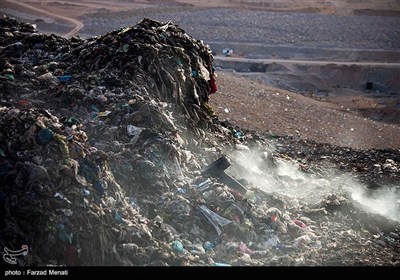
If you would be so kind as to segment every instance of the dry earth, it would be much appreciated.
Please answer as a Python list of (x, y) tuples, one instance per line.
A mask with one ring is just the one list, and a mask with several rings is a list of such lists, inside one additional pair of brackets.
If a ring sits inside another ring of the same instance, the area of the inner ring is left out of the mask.
[[(360, 96), (335, 98), (331, 97), (330, 102), (317, 100), (262, 84), (256, 81), (251, 81), (233, 73), (223, 72), (218, 75), (219, 91), (210, 98), (218, 116), (242, 127), (255, 130), (269, 132), (279, 135), (295, 135), (305, 139), (311, 139), (318, 142), (361, 149), (366, 149), (382, 147), (391, 148), (400, 148), (400, 125), (389, 124), (376, 121), (363, 117), (362, 112), (373, 109), (379, 110), (379, 101), (374, 98)], [(395, 114), (399, 115), (397, 110)]]

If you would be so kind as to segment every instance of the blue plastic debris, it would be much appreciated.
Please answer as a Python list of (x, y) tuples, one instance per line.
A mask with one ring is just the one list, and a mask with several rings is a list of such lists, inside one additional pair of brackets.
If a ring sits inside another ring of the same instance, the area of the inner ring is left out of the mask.
[(174, 240), (171, 245), (173, 250), (179, 253), (183, 253), (184, 251), (183, 244), (178, 240)]
[(97, 180), (93, 185), (94, 189), (101, 195), (103, 195), (105, 191), (105, 186), (103, 181), (101, 180)]
[(53, 139), (54, 135), (53, 131), (47, 128), (43, 128), (38, 132), (37, 136), (37, 140), (38, 144), (42, 145), (46, 145), (47, 144)]
[(62, 76), (58, 76), (57, 79), (61, 82), (65, 82), (70, 81), (72, 80), (72, 76), (70, 75), (64, 75)]

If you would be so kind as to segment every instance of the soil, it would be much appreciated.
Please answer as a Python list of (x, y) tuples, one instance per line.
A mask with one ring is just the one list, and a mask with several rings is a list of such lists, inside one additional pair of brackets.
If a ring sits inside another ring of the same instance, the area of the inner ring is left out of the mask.
[(359, 95), (352, 95), (336, 97), (332, 96), (324, 99), (318, 100), (266, 85), (256, 81), (250, 81), (235, 73), (223, 72), (218, 74), (219, 91), (211, 97), (212, 104), (218, 116), (222, 119), (226, 119), (239, 126), (254, 130), (268, 132), (279, 135), (294, 135), (304, 139), (309, 139), (317, 142), (326, 143), (358, 149), (385, 148), (400, 148), (400, 124), (386, 123), (371, 119), (371, 116), (381, 115), (386, 119), (398, 117), (398, 109), (387, 110), (380, 108), (380, 102), (388, 102), (388, 100)]

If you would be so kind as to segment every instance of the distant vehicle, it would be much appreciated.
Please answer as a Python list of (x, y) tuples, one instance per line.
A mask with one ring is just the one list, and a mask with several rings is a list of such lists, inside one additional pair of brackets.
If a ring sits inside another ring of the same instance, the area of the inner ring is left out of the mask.
[(231, 56), (233, 54), (233, 50), (229, 48), (224, 48), (223, 51), (222, 51), (225, 56)]

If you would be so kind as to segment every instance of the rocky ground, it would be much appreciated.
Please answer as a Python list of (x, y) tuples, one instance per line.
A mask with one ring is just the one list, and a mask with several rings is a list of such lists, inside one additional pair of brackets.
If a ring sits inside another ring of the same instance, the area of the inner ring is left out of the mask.
[(178, 24), (189, 34), (205, 41), (218, 41), (251, 43), (255, 42), (269, 44), (345, 48), (372, 48), (376, 49), (389, 48), (399, 48), (400, 24), (398, 17), (373, 16), (344, 16), (320, 14), (271, 12), (237, 9), (221, 8), (166, 8), (152, 8), (121, 12), (117, 14), (105, 11), (95, 14), (89, 14), (81, 18), (86, 25), (81, 31), (81, 35), (90, 35), (96, 32), (101, 33), (111, 29), (119, 28), (138, 21), (144, 17), (152, 18), (163, 21), (167, 21), (173, 19), (174, 23)]

